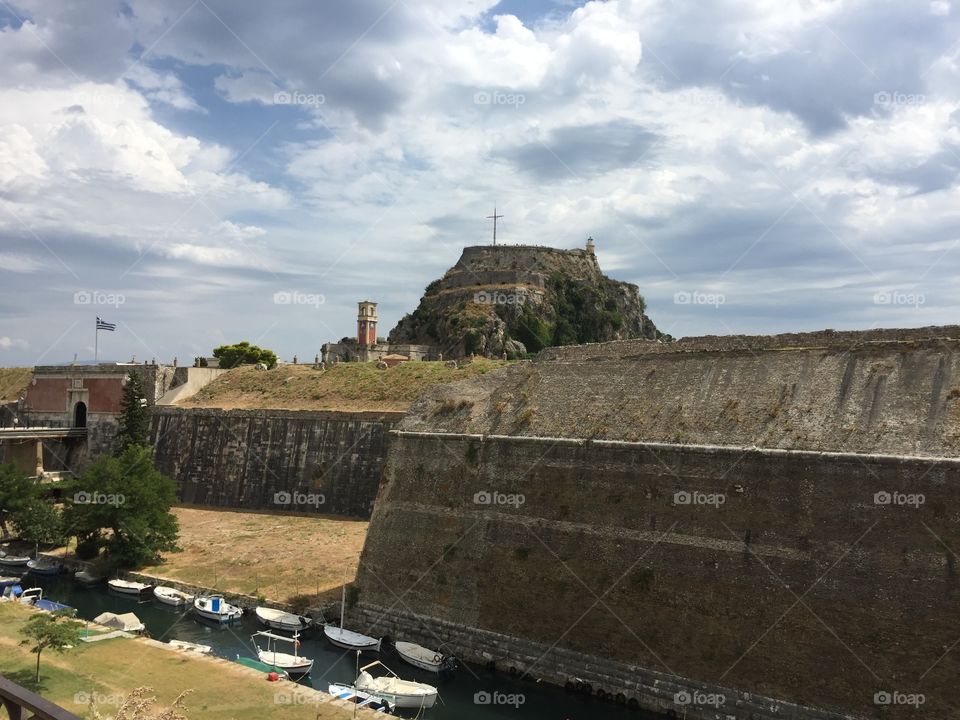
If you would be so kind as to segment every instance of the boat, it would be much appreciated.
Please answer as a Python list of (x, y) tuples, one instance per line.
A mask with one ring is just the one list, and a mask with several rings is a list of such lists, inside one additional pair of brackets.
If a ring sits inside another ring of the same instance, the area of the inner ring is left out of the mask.
[(58, 563), (42, 558), (28, 561), (27, 566), (30, 572), (36, 575), (42, 575), (46, 576), (59, 574), (60, 568)]
[(9, 566), (13, 567), (27, 565), (31, 558), (28, 556), (13, 555), (9, 554), (5, 551), (0, 551), (0, 565)]
[(438, 651), (434, 651), (412, 642), (397, 641), (394, 645), (401, 659), (418, 668), (432, 672), (438, 672), (454, 669), (456, 661), (452, 656), (445, 655)]
[(109, 588), (116, 592), (129, 595), (138, 595), (150, 589), (153, 585), (134, 581), (129, 581), (117, 579), (112, 579), (107, 582)]
[(83, 585), (95, 585), (101, 583), (104, 578), (88, 570), (81, 570), (74, 573), (74, 578)]
[(37, 609), (49, 612), (54, 612), (64, 610), (74, 610), (71, 606), (44, 598), (42, 588), (30, 588), (21, 591), (20, 586), (10, 586), (4, 592), (4, 596), (11, 600), (30, 605)]
[(178, 640), (169, 640), (167, 644), (175, 649), (187, 652), (195, 652), (201, 654), (210, 654), (212, 651), (212, 646)]
[(255, 612), (258, 619), (264, 624), (273, 629), (299, 632), (305, 629), (309, 626), (310, 622), (309, 618), (280, 610), (266, 607), (256, 607)]
[(343, 700), (374, 711), (386, 714), (392, 714), (393, 710), (393, 706), (389, 703), (381, 699), (369, 694), (358, 690), (354, 687), (342, 684), (334, 683), (329, 685), (328, 693), (338, 699)]
[(266, 663), (246, 657), (242, 657), (238, 655), (236, 659), (236, 662), (247, 667), (267, 673), (274, 672), (286, 679), (289, 679), (289, 674), (282, 668), (270, 665)]
[(182, 605), (188, 605), (193, 602), (194, 596), (168, 586), (157, 586), (153, 588), (153, 594), (156, 599), (162, 603), (169, 605), (178, 607)]
[(221, 596), (210, 596), (208, 597), (199, 597), (194, 599), (193, 606), (196, 613), (201, 617), (221, 623), (226, 623), (239, 620), (242, 616), (242, 609), (228, 603)]
[(93, 622), (106, 627), (127, 632), (141, 632), (146, 629), (144, 623), (133, 613), (116, 614), (111, 612), (104, 612), (94, 618)]
[(342, 596), (340, 622), (339, 628), (329, 624), (324, 626), (324, 634), (333, 645), (346, 649), (360, 651), (380, 651), (382, 639), (377, 639), (352, 631), (343, 628), (345, 605), (345, 584), (342, 589)]
[[(257, 650), (259, 660), (269, 665), (281, 668), (294, 678), (309, 674), (313, 666), (314, 660), (298, 655), (300, 646), (299, 633), (295, 632), (292, 638), (275, 634), (267, 631), (259, 631), (250, 637)], [(277, 652), (277, 646), (280, 642), (293, 644), (293, 654)], [(265, 638), (267, 642), (267, 649), (261, 649), (257, 644), (257, 638)]]
[[(379, 661), (375, 661), (360, 669), (356, 682), (357, 689), (375, 696), (400, 708), (432, 708), (436, 701), (438, 696), (437, 688), (428, 684), (402, 679)], [(368, 670), (378, 665), (389, 673), (375, 678)]]
[(17, 585), (21, 583), (24, 579), (25, 575), (21, 576), (0, 576), (0, 590), (1, 590), (9, 586)]

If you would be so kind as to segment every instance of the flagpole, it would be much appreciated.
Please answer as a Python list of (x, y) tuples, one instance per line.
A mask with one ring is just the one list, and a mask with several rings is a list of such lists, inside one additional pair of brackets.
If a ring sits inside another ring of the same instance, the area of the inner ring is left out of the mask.
[(98, 361), (98, 344), (99, 322), (99, 317), (95, 324), (95, 365)]

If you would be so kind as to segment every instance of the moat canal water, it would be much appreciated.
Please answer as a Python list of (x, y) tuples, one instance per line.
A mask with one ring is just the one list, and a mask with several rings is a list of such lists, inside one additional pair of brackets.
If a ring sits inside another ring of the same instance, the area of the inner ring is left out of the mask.
[[(438, 682), (435, 675), (421, 671), (405, 663), (392, 650), (378, 655), (363, 653), (360, 664), (379, 659), (402, 677), (439, 685), (440, 699), (434, 708), (424, 711), (423, 720), (502, 720), (510, 718), (533, 720), (658, 720), (664, 716), (627, 709), (578, 695), (569, 694), (562, 689), (532, 681), (514, 681), (504, 672), (491, 673), (478, 666), (462, 666), (450, 680)], [(159, 641), (182, 640), (211, 646), (215, 655), (233, 660), (238, 656), (256, 657), (250, 637), (254, 632), (264, 629), (251, 613), (245, 613), (242, 621), (229, 627), (219, 627), (197, 618), (194, 614), (160, 604), (149, 595), (139, 600), (109, 591), (105, 585), (89, 589), (79, 585), (68, 575), (40, 578), (29, 575), (24, 587), (44, 587), (44, 596), (76, 608), (79, 619), (91, 620), (102, 612), (134, 612), (145, 625), (150, 636)], [(325, 640), (320, 629), (311, 629), (301, 636), (301, 653), (316, 660), (312, 674), (301, 681), (325, 693), (330, 682), (352, 683), (355, 677), (355, 653), (336, 649)], [(474, 702), (475, 694), (483, 691), (523, 697), (521, 705), (479, 705)]]

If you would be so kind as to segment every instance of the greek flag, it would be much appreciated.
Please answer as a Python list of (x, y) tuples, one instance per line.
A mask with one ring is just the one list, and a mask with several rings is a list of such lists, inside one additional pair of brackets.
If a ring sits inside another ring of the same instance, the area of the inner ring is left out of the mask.
[(96, 319), (96, 329), (99, 330), (115, 331), (116, 327), (116, 323), (109, 323), (104, 321), (98, 316)]

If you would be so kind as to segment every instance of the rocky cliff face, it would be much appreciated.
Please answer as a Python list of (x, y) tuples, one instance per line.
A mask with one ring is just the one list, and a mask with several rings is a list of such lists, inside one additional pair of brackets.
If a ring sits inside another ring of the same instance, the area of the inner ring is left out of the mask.
[(645, 313), (645, 303), (636, 285), (610, 279), (603, 274), (591, 250), (570, 250), (525, 246), (479, 246), (465, 248), (459, 262), (441, 278), (429, 285), (417, 309), (402, 319), (389, 335), (390, 343), (434, 344), (448, 358), (473, 354), (516, 357), (548, 347), (637, 338), (657, 339), (661, 335)]

